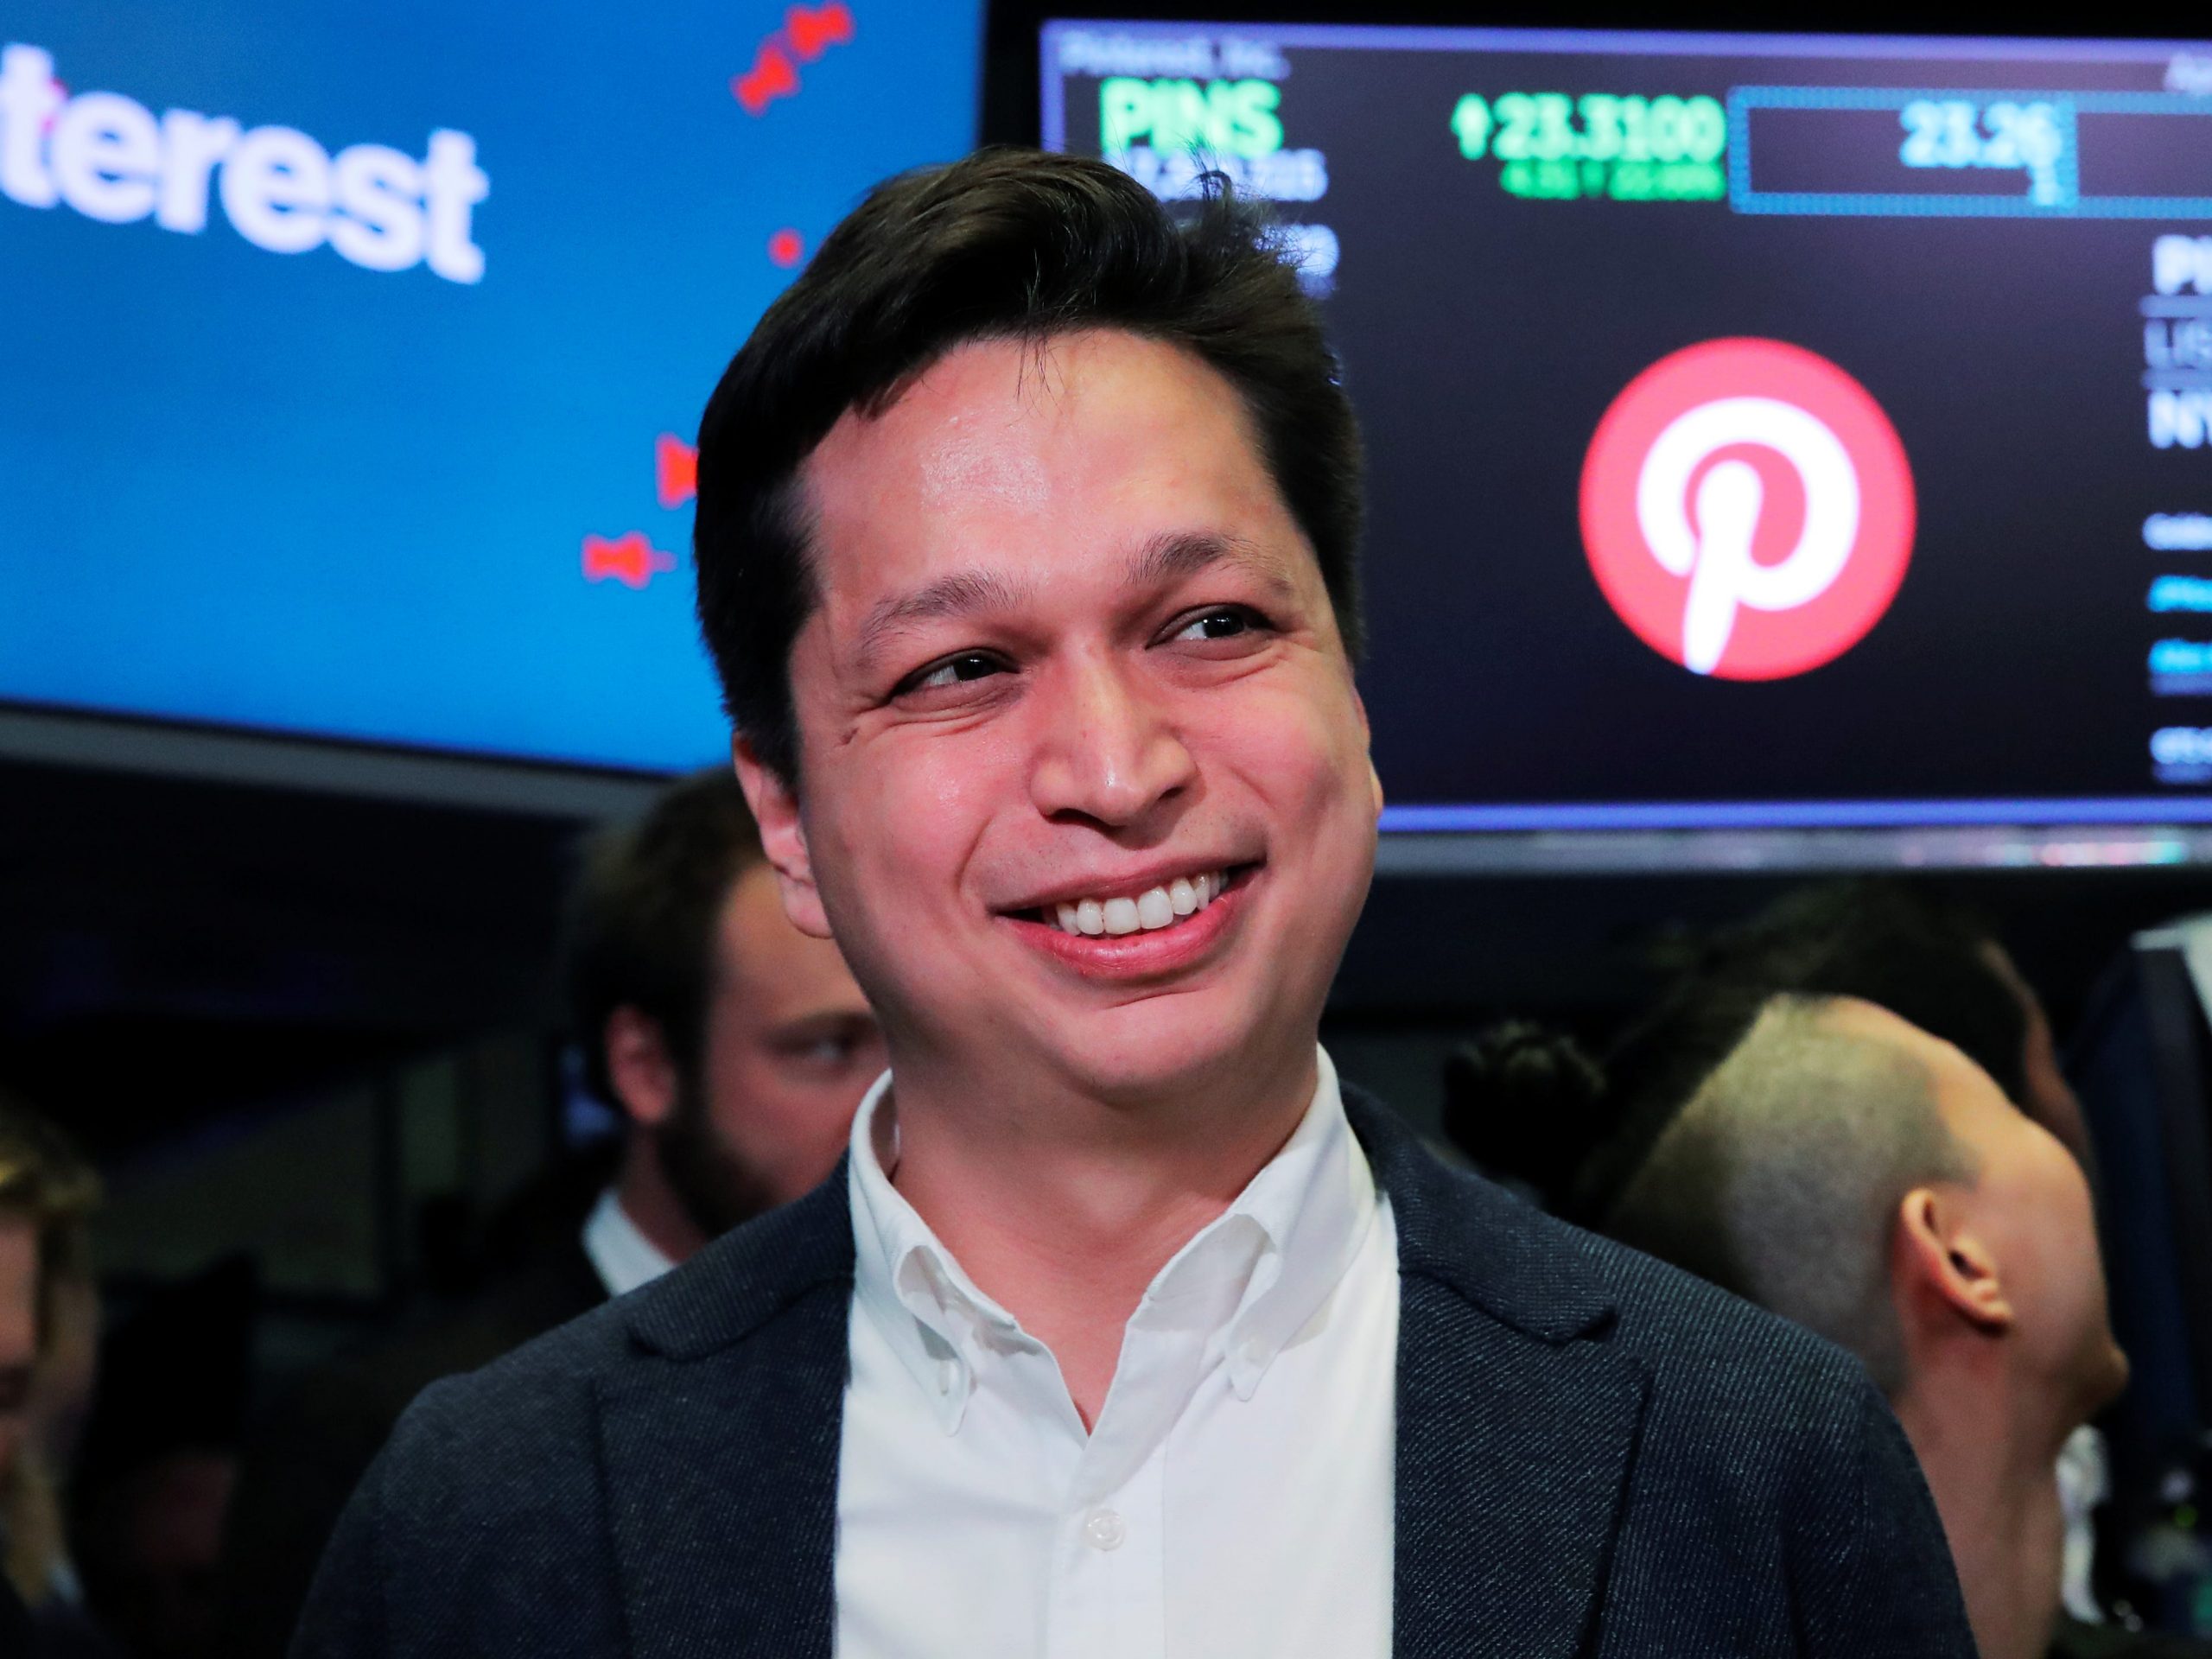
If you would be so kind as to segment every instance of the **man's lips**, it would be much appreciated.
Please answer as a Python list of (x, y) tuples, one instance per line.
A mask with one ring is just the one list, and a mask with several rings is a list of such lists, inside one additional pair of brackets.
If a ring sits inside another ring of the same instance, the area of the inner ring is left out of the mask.
[[(1222, 878), (1220, 893), (1160, 926), (1138, 925), (1134, 931), (1096, 933), (1068, 931), (1058, 918), (1057, 903), (1050, 910), (1018, 912), (1001, 917), (1028, 944), (1059, 963), (1092, 978), (1140, 979), (1173, 973), (1203, 957), (1236, 923), (1263, 867), (1249, 864), (1231, 867)], [(1130, 903), (1129, 894), (1116, 897)]]
[(1194, 883), (1202, 874), (1226, 880), (1258, 861), (1249, 856), (1241, 861), (1233, 855), (1217, 856), (1210, 862), (1187, 855), (1173, 861), (1162, 860), (1105, 874), (1072, 877), (1048, 887), (1037, 888), (993, 906), (1003, 916), (1035, 916), (1050, 922), (1059, 906), (1078, 906), (1086, 899), (1101, 904), (1119, 897), (1138, 901), (1148, 890), (1170, 890), (1176, 883)]

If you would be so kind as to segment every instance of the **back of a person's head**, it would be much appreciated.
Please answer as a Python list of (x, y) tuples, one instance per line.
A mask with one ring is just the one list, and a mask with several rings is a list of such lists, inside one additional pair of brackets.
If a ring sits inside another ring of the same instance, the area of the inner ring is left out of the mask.
[(2029, 1017), (2020, 993), (1999, 964), (1994, 931), (1977, 914), (1929, 887), (1891, 878), (1863, 878), (1807, 887), (1790, 893), (1749, 921), (1710, 938), (1693, 967), (1696, 976), (1764, 990), (1856, 998), (1874, 1003), (1967, 1053), (2018, 1103), (2025, 1098), (2024, 1052)]
[(1264, 220), (1220, 183), (1179, 216), (1127, 175), (1099, 161), (1033, 150), (992, 149), (882, 182), (825, 238), (804, 270), (769, 308), (723, 376), (701, 423), (695, 531), (699, 617), (734, 724), (769, 769), (796, 781), (798, 749), (787, 678), (791, 645), (814, 601), (806, 552), (807, 512), (797, 488), (800, 466), (848, 410), (878, 415), (950, 350), (982, 340), (1037, 341), (1096, 328), (1123, 331), (1189, 350), (1234, 386), (1249, 415), (1262, 458), (1316, 556), (1345, 646), (1357, 656), (1360, 637), (1357, 555), (1362, 510), (1362, 462), (1357, 425), (1317, 310)]
[(1893, 1393), (1904, 1382), (1902, 1335), (1891, 1296), (1890, 1254), (1894, 1219), (1905, 1196), (1918, 1185), (1969, 1177), (1969, 1155), (1945, 1126), (1930, 1076), (1917, 1058), (1850, 1015), (1853, 1002), (1786, 994), (1770, 999), (1732, 1049), (1660, 1131), (1601, 1219), (1603, 1230), (1828, 1338), (1859, 1356), (1879, 1386)]
[(565, 995), (569, 1034), (582, 1055), (587, 1085), (599, 1100), (616, 1102), (603, 1046), (608, 1017), (619, 1007), (632, 1007), (655, 1021), (678, 1065), (693, 1066), (702, 1052), (715, 980), (717, 932), (725, 900), (741, 875), (766, 861), (758, 829), (733, 771), (725, 766), (705, 769), (669, 787), (639, 820), (599, 834), (588, 844), (569, 905), (564, 952)]

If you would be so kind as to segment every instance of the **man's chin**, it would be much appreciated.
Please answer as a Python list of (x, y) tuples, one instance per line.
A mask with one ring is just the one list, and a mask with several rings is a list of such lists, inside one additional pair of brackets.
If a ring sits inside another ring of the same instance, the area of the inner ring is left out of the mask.
[(1164, 995), (1107, 1010), (1089, 1012), (1070, 1023), (1075, 1028), (1054, 1033), (1055, 1066), (1081, 1090), (1102, 1101), (1133, 1103), (1216, 1091), (1227, 1084), (1247, 1078), (1259, 1060), (1255, 1022), (1225, 1007), (1222, 997), (1195, 993)]
[(668, 1185), (693, 1227), (704, 1237), (715, 1238), (773, 1207), (779, 1198), (764, 1180), (719, 1139), (701, 1107), (681, 1107), (654, 1136), (654, 1147)]

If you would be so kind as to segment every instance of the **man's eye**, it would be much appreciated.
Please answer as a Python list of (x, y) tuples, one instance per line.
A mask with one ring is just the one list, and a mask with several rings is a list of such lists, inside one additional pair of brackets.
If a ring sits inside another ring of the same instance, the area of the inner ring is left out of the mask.
[(872, 1047), (876, 1032), (872, 1023), (861, 1022), (845, 1029), (796, 1037), (779, 1046), (793, 1062), (808, 1068), (825, 1071), (843, 1071), (862, 1058), (864, 1050)]
[(981, 652), (969, 652), (945, 659), (908, 681), (901, 689), (905, 691), (941, 689), (982, 678), (1004, 671), (1004, 665), (995, 658)]
[(1255, 619), (1242, 609), (1222, 609), (1205, 613), (1191, 620), (1174, 636), (1175, 639), (1190, 641), (1217, 640), (1234, 638), (1251, 631)]

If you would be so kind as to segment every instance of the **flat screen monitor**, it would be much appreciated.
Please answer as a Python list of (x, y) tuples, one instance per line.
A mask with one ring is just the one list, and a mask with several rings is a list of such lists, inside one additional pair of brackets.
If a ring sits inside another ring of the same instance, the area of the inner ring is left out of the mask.
[(2171, 43), (1624, 33), (1065, 20), (1046, 22), (1038, 48), (1044, 143), (1109, 160), (1170, 201), (1191, 201), (1217, 175), (1268, 207), (1330, 327), (1368, 443), (1367, 658), (1361, 674), (1392, 829), (1485, 832), (2197, 824), (2212, 822), (2212, 48)]
[(980, 0), (921, 7), (871, 0), (523, 8), (478, 0), (102, 6), (22, 0), (0, 25), (0, 702), (593, 767), (672, 769), (726, 753), (727, 734), (690, 612), (690, 440), (719, 369), (817, 242), (872, 181), (901, 167), (957, 156), (975, 141)]

